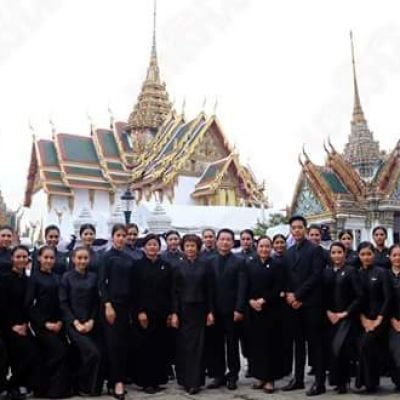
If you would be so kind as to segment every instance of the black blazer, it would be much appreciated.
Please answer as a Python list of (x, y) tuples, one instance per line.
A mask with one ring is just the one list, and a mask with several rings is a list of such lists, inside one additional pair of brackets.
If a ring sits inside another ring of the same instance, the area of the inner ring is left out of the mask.
[(301, 301), (304, 306), (320, 306), (322, 298), (322, 289), (321, 285), (322, 279), (322, 273), (325, 267), (322, 247), (316, 246), (307, 239), (305, 239), (299, 244), (294, 245), (287, 250), (283, 259), (286, 275), (286, 292), (293, 292), (297, 300)]
[(173, 270), (173, 284), (172, 307), (173, 312), (178, 313), (181, 309), (183, 304), (194, 303), (201, 304), (205, 304), (207, 312), (213, 312), (214, 308), (214, 284), (212, 271), (208, 262), (203, 259), (198, 258), (192, 262), (191, 262), (186, 259), (183, 259), (178, 262)]
[(392, 299), (392, 287), (391, 285), (389, 271), (379, 267), (374, 266), (367, 269), (361, 269), (359, 272), (360, 280), (363, 291), (363, 297), (361, 309), (361, 313), (365, 315), (369, 319), (376, 319), (380, 315), (387, 317), (389, 316)]
[(209, 260), (214, 277), (215, 295), (215, 303), (216, 311), (222, 314), (228, 315), (236, 311), (244, 313), (246, 302), (246, 296), (247, 278), (245, 268), (244, 261), (232, 253), (229, 253), (226, 257), (225, 268), (222, 270), (221, 266), (222, 256), (219, 254)]
[(335, 271), (333, 267), (328, 268), (324, 271), (323, 290), (325, 309), (334, 312), (342, 312), (347, 311), (349, 315), (354, 315), (358, 313), (360, 309), (363, 294), (357, 270), (351, 266), (346, 266), (336, 271)]
[(284, 272), (281, 263), (273, 258), (268, 259), (264, 264), (258, 256), (246, 263), (246, 270), (248, 278), (247, 295), (247, 300), (262, 298), (266, 301), (265, 306), (267, 310), (272, 304), (279, 304), (282, 298), (281, 296), (284, 286)]

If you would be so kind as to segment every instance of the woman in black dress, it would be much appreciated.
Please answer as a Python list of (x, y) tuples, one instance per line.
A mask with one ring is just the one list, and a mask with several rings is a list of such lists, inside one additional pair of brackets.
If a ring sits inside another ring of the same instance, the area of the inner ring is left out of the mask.
[(173, 267), (180, 261), (183, 259), (183, 254), (180, 248), (181, 238), (178, 232), (174, 230), (166, 231), (165, 238), (167, 246), (167, 249), (161, 253), (161, 257), (164, 261), (168, 263)]
[(90, 254), (87, 248), (83, 247), (77, 247), (72, 254), (72, 261), (74, 269), (65, 273), (61, 280), (59, 294), (60, 304), (68, 337), (79, 353), (79, 359), (75, 366), (78, 369), (74, 372), (75, 390), (79, 395), (90, 396), (101, 395), (103, 379), (102, 362), (103, 358), (99, 341), (99, 323), (98, 319), (99, 299), (96, 274), (87, 270), (90, 260)]
[(389, 254), (391, 265), (390, 277), (392, 289), (393, 297), (392, 307), (390, 315), (389, 342), (389, 351), (393, 360), (393, 364), (391, 376), (398, 392), (400, 389), (400, 244), (395, 244), (389, 249)]
[(109, 385), (114, 386), (113, 395), (119, 400), (125, 399), (125, 390), (124, 386), (126, 382), (130, 335), (130, 319), (133, 307), (133, 300), (135, 292), (134, 284), (133, 261), (124, 250), (126, 243), (126, 230), (125, 225), (117, 224), (112, 228), (112, 248), (104, 254), (100, 271), (99, 285), (101, 301), (100, 312), (104, 319), (104, 329), (108, 358), (108, 373)]
[(362, 327), (359, 349), (359, 369), (356, 384), (357, 387), (365, 386), (367, 392), (374, 392), (378, 389), (380, 374), (383, 362), (383, 358), (385, 346), (385, 337), (392, 296), (392, 289), (390, 283), (389, 271), (374, 265), (374, 248), (371, 242), (363, 242), (359, 245), (358, 250), (361, 266), (359, 277), (362, 287), (363, 295), (360, 318)]
[(346, 247), (340, 242), (334, 242), (330, 247), (330, 257), (332, 265), (324, 270), (323, 289), (326, 313), (328, 321), (327, 341), (329, 352), (329, 378), (332, 385), (336, 386), (338, 394), (342, 394), (347, 393), (347, 386), (350, 381), (351, 376), (350, 369), (357, 338), (359, 313), (363, 293), (359, 281), (358, 273), (353, 267), (346, 265)]
[(281, 378), (282, 370), (282, 360), (280, 355), (282, 331), (281, 309), (282, 299), (281, 295), (284, 285), (283, 280), (284, 274), (282, 266), (271, 257), (272, 243), (270, 237), (259, 237), (256, 250), (257, 257), (247, 262), (248, 288), (248, 320), (249, 358), (251, 375), (260, 381), (254, 387), (271, 394), (274, 390), (274, 380)]
[(137, 242), (138, 244), (139, 229), (138, 225), (134, 223), (130, 223), (126, 225), (127, 231), (127, 237), (125, 249), (128, 254), (134, 259), (140, 259), (143, 255), (143, 254), (142, 250), (138, 247)]
[(187, 233), (182, 240), (182, 246), (185, 257), (175, 267), (173, 275), (172, 317), (171, 322), (172, 327), (178, 329), (177, 342), (177, 363), (176, 368), (178, 383), (186, 389), (189, 394), (197, 394), (204, 382), (205, 376), (204, 357), (205, 327), (212, 325), (214, 321), (213, 312), (213, 277), (211, 269), (206, 260), (199, 258), (202, 243), (200, 237)]
[(345, 264), (348, 265), (358, 268), (360, 267), (360, 264), (358, 254), (353, 248), (353, 245), (354, 239), (352, 230), (346, 229), (340, 232), (338, 236), (340, 242), (345, 246), (346, 252), (346, 260)]
[(387, 229), (382, 226), (377, 226), (372, 230), (373, 239), (375, 246), (374, 265), (383, 268), (390, 270), (389, 250), (385, 245), (387, 238)]
[(272, 245), (273, 249), (273, 253), (272, 255), (274, 259), (281, 261), (286, 251), (287, 246), (286, 241), (286, 237), (282, 234), (277, 234), (273, 236)]
[[(54, 249), (55, 257), (55, 264), (52, 270), (52, 272), (60, 276), (67, 270), (68, 262), (68, 253), (63, 253), (58, 251), (58, 247), (60, 239), (60, 229), (55, 225), (50, 225), (45, 228), (45, 237), (46, 245)], [(32, 265), (31, 274), (32, 274), (40, 269), (39, 256), (38, 252), (35, 247), (35, 249), (32, 255)]]
[(40, 358), (36, 340), (31, 333), (29, 326), (29, 320), (25, 305), (25, 298), (28, 279), (25, 274), (25, 269), (29, 261), (29, 250), (24, 246), (19, 245), (14, 248), (11, 253), (11, 270), (3, 274), (0, 279), (0, 317), (2, 325), (2, 331), (8, 354), (9, 361), (11, 368), (11, 376), (8, 381), (8, 395), (11, 400), (20, 400), (24, 398), (20, 390), (21, 387), (25, 387), (29, 390), (38, 391), (40, 383), (40, 368), (38, 361)]
[[(96, 231), (95, 226), (89, 223), (87, 223), (80, 226), (79, 234), (81, 243), (81, 246), (86, 247), (90, 254), (90, 262), (87, 268), (87, 270), (96, 274), (99, 274), (99, 270), (101, 263), (102, 256), (104, 255), (104, 252), (100, 250), (95, 251), (93, 247), (94, 242), (96, 238)], [(74, 268), (71, 259), (70, 261), (70, 269)]]
[(168, 381), (169, 344), (167, 327), (170, 326), (171, 318), (172, 272), (170, 264), (162, 260), (159, 254), (161, 244), (159, 237), (153, 234), (148, 234), (143, 241), (143, 247), (145, 255), (141, 260), (136, 262), (138, 291), (137, 308), (134, 319), (141, 342), (137, 354), (137, 361), (136, 372), (134, 380), (147, 393), (155, 393), (161, 390), (160, 386)]
[(59, 285), (59, 276), (54, 273), (53, 269), (56, 261), (54, 247), (44, 246), (38, 251), (38, 259), (40, 268), (29, 278), (26, 296), (26, 305), (31, 326), (38, 341), (42, 359), (42, 377), (39, 392), (41, 396), (49, 398), (63, 398), (71, 395), (70, 382), (68, 374), (67, 361), (67, 344), (64, 332), (61, 312), (58, 295)]
[(13, 236), (14, 233), (12, 227), (5, 225), (0, 226), (0, 274), (11, 271), (11, 248)]

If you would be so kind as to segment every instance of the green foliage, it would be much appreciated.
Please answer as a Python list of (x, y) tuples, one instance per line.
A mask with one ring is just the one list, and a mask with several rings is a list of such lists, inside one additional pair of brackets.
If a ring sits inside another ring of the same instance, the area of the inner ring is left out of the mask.
[(267, 230), (268, 229), (275, 226), (283, 224), (288, 224), (288, 217), (285, 215), (278, 213), (274, 213), (269, 216), (269, 221), (265, 222), (258, 220), (255, 227), (253, 229), (255, 236), (258, 236), (265, 235)]

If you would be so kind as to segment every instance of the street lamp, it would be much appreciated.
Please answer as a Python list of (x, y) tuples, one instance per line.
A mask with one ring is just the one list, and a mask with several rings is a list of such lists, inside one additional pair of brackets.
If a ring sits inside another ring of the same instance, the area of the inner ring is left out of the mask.
[(131, 191), (129, 185), (126, 190), (121, 197), (121, 201), (125, 202), (125, 208), (123, 212), (124, 213), (125, 221), (126, 224), (129, 224), (131, 219), (132, 211), (131, 207), (132, 203), (135, 199), (135, 198)]

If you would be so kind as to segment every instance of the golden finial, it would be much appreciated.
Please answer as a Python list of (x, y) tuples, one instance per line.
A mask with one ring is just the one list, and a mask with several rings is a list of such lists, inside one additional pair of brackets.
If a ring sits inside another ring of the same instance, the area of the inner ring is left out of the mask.
[(329, 156), (330, 154), (329, 149), (327, 148), (325, 140), (323, 142), (323, 147), (325, 151)]
[(298, 157), (298, 161), (302, 168), (304, 168), (304, 164), (301, 158), (301, 153), (299, 153)]
[(94, 132), (94, 126), (93, 119), (88, 109), (87, 108), (86, 116), (90, 124), (90, 135), (93, 136)]
[(108, 112), (110, 120), (110, 128), (113, 129), (114, 121), (114, 117), (112, 109), (109, 103), (108, 108)]
[(182, 109), (181, 114), (183, 117), (185, 113), (186, 103), (186, 97), (184, 97), (182, 104)]
[(49, 122), (51, 129), (52, 138), (54, 139), (56, 134), (56, 129), (53, 117), (50, 114), (49, 118)]
[(33, 126), (32, 122), (29, 118), (28, 125), (29, 129), (31, 133), (32, 139), (35, 143), (36, 139), (36, 135), (35, 130)]
[(206, 111), (205, 110), (205, 109), (207, 102), (207, 97), (205, 96), (203, 100), (201, 108), (202, 112)]
[(218, 103), (218, 98), (216, 97), (213, 109), (213, 115), (216, 116), (217, 109)]
[(310, 159), (308, 155), (305, 150), (305, 144), (303, 144), (302, 151), (303, 154), (306, 160), (306, 161), (310, 161)]
[(356, 72), (355, 57), (354, 44), (353, 37), (353, 33), (354, 32), (350, 31), (351, 52), (352, 60), (353, 73), (354, 95), (353, 119), (352, 122), (355, 123), (364, 123), (366, 122), (362, 108), (359, 93), (357, 78)]
[(328, 144), (331, 149), (333, 153), (336, 153), (336, 150), (331, 142), (330, 137), (328, 137)]

